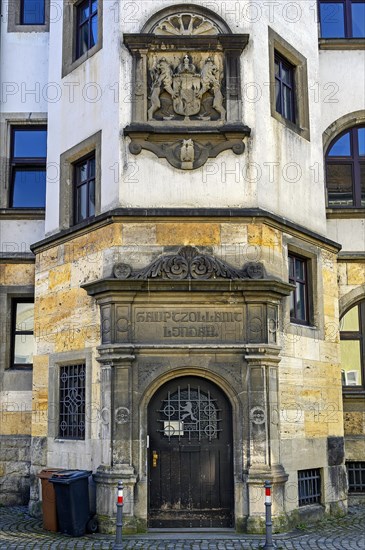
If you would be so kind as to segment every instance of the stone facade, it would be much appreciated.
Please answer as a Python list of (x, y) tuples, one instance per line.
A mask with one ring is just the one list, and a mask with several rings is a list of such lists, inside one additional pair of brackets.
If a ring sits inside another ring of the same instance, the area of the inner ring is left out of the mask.
[[(1, 310), (5, 312), (0, 362), (1, 417), (0, 497), (5, 504), (30, 501), (31, 513), (40, 514), (42, 498), (38, 473), (45, 467), (92, 470), (96, 488), (96, 512), (102, 533), (114, 531), (116, 484), (122, 478), (125, 489), (124, 529), (133, 532), (149, 529), (152, 513), (151, 487), (156, 478), (155, 469), (181, 455), (178, 472), (203, 448), (189, 440), (189, 446), (172, 442), (168, 459), (148, 445), (156, 434), (170, 444), (172, 431), (185, 438), (189, 419), (203, 426), (191, 399), (179, 405), (179, 417), (158, 430), (152, 421), (163, 422), (151, 405), (163, 389), (190, 383), (223, 393), (229, 442), (223, 452), (215, 428), (204, 425), (210, 467), (192, 470), (208, 492), (219, 487), (212, 441), (229, 466), (230, 506), (223, 514), (237, 531), (262, 532), (264, 525), (264, 480), (273, 482), (273, 527), (279, 531), (312, 517), (346, 512), (348, 495), (346, 461), (364, 462), (364, 387), (354, 393), (342, 388), (340, 318), (365, 297), (363, 208), (337, 211), (326, 208), (323, 154), (337, 134), (365, 121), (361, 91), (349, 90), (348, 66), (355, 75), (363, 70), (357, 50), (341, 52), (318, 51), (318, 31), (310, 6), (303, 6), (301, 19), (291, 24), (264, 11), (258, 20), (236, 18), (238, 4), (247, 9), (249, 2), (216, 2), (216, 10), (209, 10), (201, 0), (179, 5), (160, 0), (153, 3), (138, 1), (100, 8), (97, 42), (79, 58), (73, 59), (73, 27), (77, 19), (77, 2), (69, 3), (47, 33), (29, 35), (32, 64), (7, 67), (6, 86), (21, 73), (32, 83), (39, 67), (39, 79), (63, 91), (56, 102), (27, 98), (26, 109), (14, 90), (6, 87), (8, 100), (1, 118), (1, 160), (6, 168), (0, 180), (2, 246), (0, 260)], [(43, 124), (48, 115), (47, 198), (44, 223), (43, 210), (10, 207), (12, 126)], [(33, 370), (13, 368), (11, 361), (14, 326), (10, 316), (13, 299), (33, 297), (35, 301)], [(274, 56), (284, 57), (292, 68), (297, 96), (296, 123), (277, 112)], [(93, 155), (95, 160), (95, 214), (79, 221), (74, 181), (79, 165)], [(306, 320), (291, 319), (293, 287), (289, 257), (295, 256), (306, 264)], [(320, 480), (316, 502), (299, 502), (299, 472), (314, 471)], [(326, 102), (330, 66), (345, 94), (336, 102)], [(175, 518), (175, 529), (191, 519), (179, 517), (168, 499), (160, 511)], [(61, 374), (70, 367), (80, 374), (67, 394)], [(198, 514), (194, 527), (223, 526), (211, 515)], [(9, 55), (13, 42), (2, 32), (2, 50)], [(27, 36), (14, 34), (13, 40), (19, 48)], [(207, 416), (213, 411), (203, 398), (200, 404)], [(67, 425), (80, 431), (64, 436)], [(49, 52), (51, 63), (39, 56)]]

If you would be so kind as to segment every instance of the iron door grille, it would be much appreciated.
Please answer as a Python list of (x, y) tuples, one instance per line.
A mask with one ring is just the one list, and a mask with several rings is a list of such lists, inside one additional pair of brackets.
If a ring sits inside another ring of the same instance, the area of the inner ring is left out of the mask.
[(298, 471), (298, 484), (299, 502), (299, 506), (302, 506), (311, 504), (320, 503), (321, 495), (321, 480), (320, 469), (310, 469)]
[(85, 363), (79, 364), (60, 366), (60, 406), (59, 429), (59, 437), (63, 439), (85, 439)]
[(354, 493), (359, 493), (357, 492), (364, 493), (365, 491), (365, 462), (347, 462), (346, 465), (348, 474), (349, 492)]

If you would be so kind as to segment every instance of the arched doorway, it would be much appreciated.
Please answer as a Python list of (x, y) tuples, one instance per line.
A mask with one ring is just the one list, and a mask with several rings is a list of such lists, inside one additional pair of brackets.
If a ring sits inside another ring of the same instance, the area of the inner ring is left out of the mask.
[(232, 527), (234, 515), (232, 421), (232, 410), (226, 395), (213, 383), (205, 379), (191, 376), (174, 379), (163, 385), (151, 399), (148, 409), (149, 452), (148, 457), (149, 487), (149, 527), (179, 528), (184, 527)]

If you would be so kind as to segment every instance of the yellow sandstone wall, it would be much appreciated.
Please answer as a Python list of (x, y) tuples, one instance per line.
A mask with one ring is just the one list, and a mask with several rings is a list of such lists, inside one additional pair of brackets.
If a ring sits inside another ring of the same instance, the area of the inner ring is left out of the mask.
[[(2, 383), (0, 396), (1, 406), (1, 422), (0, 433), (3, 435), (29, 435), (31, 427), (31, 406), (32, 394), (31, 390), (25, 391), (17, 391), (15, 373), (11, 373), (7, 370), (9, 365), (5, 364), (5, 372), (2, 378)], [(0, 286), (10, 287), (10, 293), (13, 286), (15, 293), (19, 287), (30, 287), (34, 286), (34, 264), (27, 264), (5, 263), (0, 265)], [(10, 337), (10, 327), (11, 319), (7, 312), (2, 312), (4, 316), (2, 320), (3, 326), (6, 332), (1, 331), (7, 339), (6, 342), (9, 351), (6, 355), (5, 360), (6, 364), (10, 359), (10, 342), (7, 341)], [(31, 373), (28, 371), (24, 373), (18, 373), (16, 376), (31, 376)]]

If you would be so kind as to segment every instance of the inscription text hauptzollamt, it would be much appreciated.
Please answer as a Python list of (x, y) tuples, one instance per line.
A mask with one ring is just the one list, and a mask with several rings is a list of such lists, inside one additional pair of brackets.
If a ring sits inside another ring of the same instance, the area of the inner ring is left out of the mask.
[(179, 308), (160, 309), (138, 308), (135, 309), (135, 336), (136, 340), (147, 341), (153, 341), (158, 340), (167, 341), (171, 340), (186, 341), (210, 341), (214, 340), (218, 342), (236, 342), (242, 340), (243, 328), (243, 314), (242, 310), (237, 309), (218, 309), (202, 307), (197, 309)]

